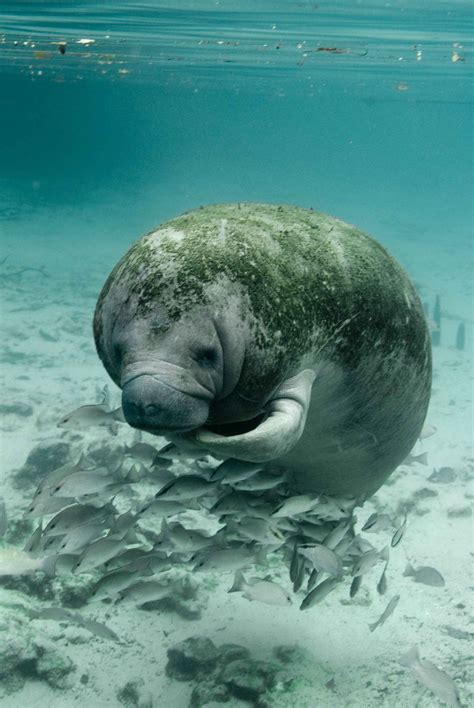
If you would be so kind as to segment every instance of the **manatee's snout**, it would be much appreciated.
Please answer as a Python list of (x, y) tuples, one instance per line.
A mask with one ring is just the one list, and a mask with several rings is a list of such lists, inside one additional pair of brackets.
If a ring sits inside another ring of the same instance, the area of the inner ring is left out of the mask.
[(122, 408), (126, 421), (133, 427), (143, 429), (157, 434), (169, 432), (193, 430), (204, 425), (208, 417), (209, 411), (209, 402), (182, 392), (158, 380), (155, 376), (144, 374), (129, 381), (123, 386), (122, 395)]

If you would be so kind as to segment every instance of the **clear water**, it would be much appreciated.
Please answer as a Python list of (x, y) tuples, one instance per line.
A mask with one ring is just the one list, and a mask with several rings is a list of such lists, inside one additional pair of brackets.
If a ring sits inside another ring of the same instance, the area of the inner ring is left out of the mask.
[[(431, 319), (436, 295), (440, 296), (442, 312), (441, 344), (434, 348), (435, 378), (428, 422), (438, 430), (419, 450), (428, 450), (428, 466), (414, 465), (381, 490), (370, 510), (395, 509), (410, 501), (412, 510), (405, 541), (394, 562), (392, 589), (402, 597), (395, 615), (373, 635), (366, 628), (386, 606), (371, 587), (366, 605), (326, 601), (310, 615), (236, 599), (209, 581), (200, 620), (167, 613), (84, 605), (84, 615), (109, 622), (125, 643), (69, 636), (72, 628), (44, 621), (44, 632), (75, 665), (63, 687), (26, 668), (0, 672), (0, 703), (6, 706), (134, 705), (187, 706), (192, 685), (165, 677), (166, 648), (190, 635), (205, 635), (218, 644), (237, 641), (265, 660), (278, 644), (298, 645), (305, 655), (303, 676), (292, 663), (286, 669), (296, 677), (292, 689), (274, 693), (269, 705), (328, 706), (430, 706), (443, 704), (396, 662), (412, 645), (456, 680), (463, 705), (469, 702), (469, 647), (468, 588), (472, 581), (472, 454), (473, 196), (473, 6), (465, 0), (328, 1), (257, 0), (174, 2), (4, 2), (0, 10), (0, 263), (3, 399), (30, 406), (27, 412), (4, 406), (1, 427), (2, 468), (0, 491), (8, 509), (10, 542), (24, 543), (19, 522), (39, 479), (18, 483), (18, 475), (32, 449), (41, 442), (75, 441), (54, 425), (65, 412), (94, 401), (107, 379), (95, 352), (91, 324), (96, 298), (111, 268), (135, 239), (162, 220), (207, 203), (251, 201), (295, 204), (330, 213), (373, 235), (397, 257), (416, 282)], [(58, 605), (59, 599), (21, 585), (0, 594), (0, 625), (13, 603)], [(445, 588), (428, 587), (402, 575), (406, 562), (437, 567), (446, 579)], [(427, 478), (442, 467), (454, 469), (454, 482), (438, 485)], [(128, 680), (138, 682), (139, 699), (116, 697)], [(466, 340), (462, 351), (455, 346), (459, 324), (465, 324)]]

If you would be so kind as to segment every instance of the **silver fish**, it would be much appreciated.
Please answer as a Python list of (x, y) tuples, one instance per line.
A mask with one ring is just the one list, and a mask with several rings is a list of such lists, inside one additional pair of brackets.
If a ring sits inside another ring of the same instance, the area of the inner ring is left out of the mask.
[(335, 577), (330, 577), (324, 580), (306, 595), (300, 606), (300, 610), (308, 609), (321, 601), (335, 588), (339, 581)]
[(238, 570), (235, 575), (233, 584), (228, 593), (239, 592), (248, 600), (262, 602), (266, 604), (287, 607), (291, 605), (292, 601), (290, 595), (278, 584), (267, 578), (254, 578), (247, 582), (242, 572)]
[(263, 472), (258, 472), (248, 479), (235, 482), (232, 486), (237, 490), (244, 491), (262, 491), (271, 489), (283, 483), (286, 477), (286, 473), (277, 476)]
[(92, 472), (77, 472), (73, 473), (60, 482), (56, 487), (51, 490), (51, 496), (65, 498), (79, 498), (85, 495), (95, 494), (113, 486), (119, 488), (123, 485), (117, 483), (116, 478), (109, 474), (105, 467), (105, 475), (99, 469)]
[(382, 614), (376, 622), (369, 624), (369, 628), (371, 632), (375, 631), (378, 627), (385, 623), (386, 620), (391, 616), (395, 609), (399, 601), (400, 597), (399, 595), (394, 595), (391, 599)]
[(159, 490), (155, 496), (156, 499), (161, 499), (169, 501), (184, 501), (198, 497), (208, 493), (215, 485), (209, 482), (202, 477), (190, 474), (182, 476), (172, 480), (166, 484)]
[(105, 534), (107, 530), (103, 523), (98, 522), (94, 523), (86, 524), (71, 530), (63, 539), (59, 536), (52, 536), (46, 539), (44, 547), (50, 551), (54, 548), (53, 542), (57, 539), (58, 543), (56, 547), (58, 552), (66, 554), (77, 553), (81, 551), (92, 542)]
[(343, 520), (328, 534), (324, 540), (324, 545), (331, 550), (334, 550), (341, 542), (349, 531), (351, 527), (351, 522)]
[(56, 562), (56, 556), (46, 556), (36, 557), (29, 553), (21, 549), (10, 547), (10, 548), (0, 548), (0, 577), (7, 576), (15, 576), (29, 574), (39, 571), (41, 571), (49, 575), (54, 575)]
[(403, 520), (398, 527), (393, 536), (391, 542), (391, 547), (396, 547), (400, 542), (405, 534), (407, 522), (407, 516), (405, 515)]
[(410, 668), (419, 682), (452, 708), (461, 708), (461, 703), (456, 685), (451, 677), (430, 661), (421, 659), (419, 653), (417, 646), (413, 646), (409, 651), (400, 658), (399, 663), (403, 666)]
[(428, 465), (428, 452), (423, 452), (423, 453), (416, 455), (409, 454), (403, 461), (401, 464), (404, 464), (408, 466), (412, 466), (415, 463), (426, 466)]
[(62, 510), (51, 519), (46, 526), (43, 532), (43, 536), (46, 537), (65, 534), (82, 525), (92, 522), (103, 520), (109, 515), (113, 513), (113, 509), (104, 507), (100, 508), (88, 505), (75, 504)]
[(326, 526), (309, 522), (300, 522), (298, 525), (299, 529), (303, 534), (307, 538), (317, 543), (321, 543), (328, 535), (328, 527)]
[(49, 493), (50, 490), (58, 485), (58, 483), (74, 472), (85, 471), (93, 467), (93, 463), (86, 458), (82, 453), (76, 463), (69, 462), (55, 469), (46, 476), (37, 487), (33, 499), (43, 494)]
[(195, 552), (208, 547), (213, 544), (213, 536), (208, 536), (196, 530), (188, 529), (178, 523), (174, 523), (173, 525), (167, 526), (165, 532), (167, 536), (171, 541), (172, 545), (181, 552)]
[(384, 595), (387, 589), (386, 572), (388, 566), (388, 562), (387, 562), (381, 575), (376, 587), (377, 591), (380, 595)]
[(235, 571), (246, 567), (253, 564), (265, 564), (266, 560), (265, 546), (258, 549), (248, 547), (244, 545), (240, 547), (229, 549), (214, 549), (209, 552), (204, 551), (192, 559), (197, 561), (193, 569), (195, 571), (204, 571), (215, 570), (225, 572)]
[(35, 530), (25, 544), (23, 550), (28, 553), (34, 556), (38, 555), (41, 545), (43, 531), (42, 530), (42, 523), (41, 521)]
[(145, 504), (138, 512), (139, 518), (144, 518), (149, 516), (166, 517), (177, 515), (187, 511), (192, 507), (188, 503), (185, 505), (176, 501), (166, 501), (159, 498)]
[(120, 602), (133, 602), (139, 606), (148, 602), (151, 602), (163, 599), (174, 594), (174, 588), (172, 583), (161, 583), (155, 580), (150, 580), (148, 581), (141, 581), (125, 589), (120, 595), (121, 597)]
[(311, 519), (312, 516), (325, 521), (340, 521), (340, 520), (348, 517), (349, 513), (347, 509), (347, 504), (346, 500), (326, 497), (320, 496), (318, 503), (311, 511), (306, 513), (307, 518)]
[(376, 533), (387, 530), (393, 528), (393, 522), (388, 514), (384, 514), (373, 513), (369, 517), (363, 526), (362, 531), (369, 533)]
[(388, 561), (388, 547), (386, 546), (380, 552), (374, 549), (363, 553), (353, 565), (351, 573), (353, 577), (357, 575), (364, 575), (381, 560)]
[(87, 572), (105, 563), (119, 554), (121, 550), (132, 547), (127, 544), (126, 539), (112, 539), (105, 537), (93, 542), (86, 548), (79, 558), (74, 568), (74, 572)]
[(124, 450), (125, 457), (130, 457), (142, 463), (148, 467), (152, 466), (156, 457), (157, 457), (158, 453), (157, 449), (148, 443), (136, 442), (129, 446), (125, 445)]
[(52, 497), (48, 495), (44, 495), (34, 499), (31, 504), (24, 513), (24, 518), (35, 518), (53, 514), (75, 503), (76, 499), (72, 498)]
[(279, 518), (298, 515), (309, 511), (317, 505), (319, 501), (319, 495), (304, 494), (291, 497), (282, 502), (272, 513), (272, 517)]
[(299, 553), (309, 560), (313, 565), (314, 568), (319, 571), (321, 570), (336, 578), (342, 578), (342, 563), (340, 558), (333, 551), (321, 544), (317, 544), (308, 548), (300, 548)]
[(263, 469), (262, 464), (260, 463), (252, 463), (231, 458), (226, 460), (213, 470), (210, 479), (213, 481), (220, 481), (225, 484), (233, 484), (247, 479)]
[(51, 620), (62, 622), (81, 622), (81, 619), (78, 614), (70, 610), (64, 608), (50, 607), (38, 609), (30, 609), (26, 611), (30, 619)]
[(120, 640), (117, 634), (104, 624), (100, 622), (94, 620), (82, 618), (81, 624), (85, 629), (100, 638), (112, 641), (119, 642)]
[(217, 516), (234, 515), (246, 515), (248, 516), (252, 514), (253, 509), (247, 501), (244, 496), (236, 492), (231, 492), (222, 497), (211, 507), (210, 511)]
[(70, 430), (85, 430), (96, 427), (104, 427), (109, 428), (112, 433), (116, 435), (117, 429), (117, 422), (124, 422), (123, 412), (121, 406), (114, 410), (110, 410), (108, 404), (102, 403), (82, 406), (67, 414), (57, 423), (57, 427)]
[(244, 537), (248, 539), (258, 541), (264, 545), (281, 545), (284, 541), (284, 537), (278, 530), (273, 528), (267, 521), (262, 519), (249, 517), (244, 517), (237, 522), (231, 520), (227, 524), (227, 529), (235, 531), (240, 537)]
[(350, 598), (351, 598), (355, 597), (361, 586), (363, 578), (363, 576), (359, 575), (355, 575), (351, 583), (350, 590)]
[(423, 427), (419, 436), (420, 441), (430, 437), (436, 433), (438, 429), (434, 426), (427, 423), (423, 426)]
[(415, 582), (435, 587), (443, 587), (445, 584), (445, 580), (439, 571), (432, 567), (426, 566), (421, 566), (416, 569), (409, 564), (408, 563), (403, 574), (405, 577), (412, 577)]
[(140, 576), (136, 573), (125, 570), (118, 570), (107, 574), (100, 579), (95, 586), (91, 594), (90, 601), (99, 601), (110, 598), (118, 597), (119, 593), (136, 582)]

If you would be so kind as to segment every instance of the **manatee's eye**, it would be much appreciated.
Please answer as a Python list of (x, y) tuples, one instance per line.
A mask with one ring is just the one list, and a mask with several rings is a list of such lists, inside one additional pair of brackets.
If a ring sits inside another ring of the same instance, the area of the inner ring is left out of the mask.
[(198, 363), (198, 364), (204, 368), (212, 368), (217, 364), (218, 360), (218, 354), (216, 350), (210, 347), (203, 347), (195, 352), (193, 357)]

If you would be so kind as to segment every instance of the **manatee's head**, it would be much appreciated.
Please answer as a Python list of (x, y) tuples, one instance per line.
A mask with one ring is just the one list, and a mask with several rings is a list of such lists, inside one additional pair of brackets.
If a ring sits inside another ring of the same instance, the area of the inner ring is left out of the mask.
[[(234, 339), (227, 320), (231, 309), (228, 301), (220, 308), (201, 297), (183, 304), (181, 312), (176, 313), (178, 301), (173, 295), (173, 288), (158, 294), (143, 292), (143, 276), (131, 275), (130, 256), (132, 249), (116, 267), (104, 287), (97, 304), (94, 320), (94, 334), (98, 353), (110, 376), (122, 390), (122, 406), (125, 419), (131, 426), (159, 435), (182, 433), (203, 427), (208, 421), (212, 404), (226, 397), (236, 384), (242, 363), (244, 346), (242, 337)], [(156, 279), (167, 276), (175, 283), (175, 272), (170, 269), (169, 273), (156, 274)], [(220, 295), (213, 300), (222, 300)]]

